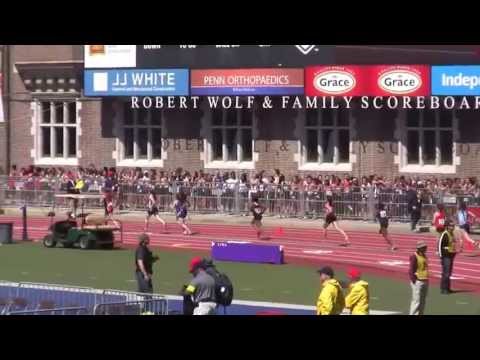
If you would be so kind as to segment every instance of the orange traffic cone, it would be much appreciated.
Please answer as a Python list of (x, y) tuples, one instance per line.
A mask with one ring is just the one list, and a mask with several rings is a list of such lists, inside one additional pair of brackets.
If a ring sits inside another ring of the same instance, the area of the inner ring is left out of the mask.
[(274, 232), (274, 235), (277, 236), (283, 236), (284, 234), (284, 229), (281, 227), (277, 228)]

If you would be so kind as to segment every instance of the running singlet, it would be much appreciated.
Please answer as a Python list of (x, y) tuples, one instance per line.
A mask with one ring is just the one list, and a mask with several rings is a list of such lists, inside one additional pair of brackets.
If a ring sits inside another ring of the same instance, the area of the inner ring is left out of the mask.
[(325, 203), (324, 207), (326, 215), (334, 214), (334, 210), (333, 205), (332, 207), (329, 203)]
[(468, 224), (468, 212), (466, 211), (462, 210), (458, 212), (457, 217), (459, 226), (463, 226), (467, 224)]
[(185, 203), (182, 203), (178, 201), (176, 201), (175, 204), (175, 209), (177, 218), (183, 218), (183, 219), (187, 217), (187, 208)]
[(387, 214), (388, 213), (384, 210), (382, 210), (378, 212), (377, 217), (379, 221), (380, 225), (380, 226), (385, 228), (388, 227), (389, 223), (388, 217)]
[(255, 205), (252, 205), (251, 209), (252, 215), (253, 213), (254, 220), (262, 220), (264, 211), (261, 205), (257, 204), (253, 204)]
[(434, 225), (436, 229), (440, 231), (444, 229), (445, 228), (445, 224), (446, 216), (444, 212), (440, 212), (439, 214), (438, 211), (435, 215), (434, 221)]

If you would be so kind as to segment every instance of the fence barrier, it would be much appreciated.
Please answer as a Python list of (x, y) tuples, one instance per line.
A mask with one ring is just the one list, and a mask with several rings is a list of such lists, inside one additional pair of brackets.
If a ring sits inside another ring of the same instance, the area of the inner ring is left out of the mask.
[(64, 316), (69, 315), (88, 315), (88, 310), (84, 307), (73, 307), (69, 308), (65, 308), (43, 309), (32, 310), (16, 311), (9, 311), (6, 315), (18, 316), (23, 315), (46, 315), (51, 316), (56, 315), (60, 315)]
[(108, 304), (131, 304), (135, 303), (145, 304), (145, 307), (152, 310), (155, 315), (168, 315), (168, 301), (166, 297), (156, 294), (148, 295), (125, 291), (111, 290), (101, 290), (90, 288), (48, 284), (30, 283), (22, 283), (0, 282), (0, 315), (13, 314), (24, 315), (37, 313), (48, 314), (48, 310), (54, 315), (73, 315), (75, 309), (79, 310), (86, 309), (86, 312), (81, 312), (81, 314), (95, 314), (95, 309), (101, 305), (108, 310)]
[[(148, 194), (152, 189), (157, 197), (157, 204), (160, 212), (171, 212), (176, 193), (183, 192), (187, 194), (190, 205), (189, 211), (194, 214), (221, 214), (241, 216), (248, 216), (251, 197), (258, 197), (267, 209), (265, 216), (272, 216), (284, 218), (316, 219), (325, 216), (323, 207), (328, 195), (332, 196), (336, 214), (340, 219), (361, 220), (370, 221), (374, 220), (378, 203), (384, 204), (392, 221), (409, 221), (410, 217), (406, 193), (389, 189), (357, 188), (326, 190), (306, 189), (302, 187), (289, 185), (261, 184), (257, 185), (234, 183), (193, 183), (173, 182), (166, 184), (120, 184), (118, 191), (110, 193), (116, 209), (122, 211), (145, 211)], [(55, 181), (56, 187), (51, 189), (14, 185), (20, 182), (0, 178), (0, 208), (19, 207), (24, 205), (47, 209), (55, 204), (57, 209), (70, 209), (74, 206), (69, 199), (55, 199), (55, 194), (61, 192), (62, 187)], [(465, 202), (469, 205), (480, 205), (480, 198), (467, 194), (423, 191), (423, 199), (422, 220), (431, 219), (437, 203), (444, 203), (449, 216), (454, 215), (460, 202)], [(100, 199), (84, 200), (83, 206), (90, 209), (104, 209), (105, 203)], [(99, 193), (103, 185), (85, 189), (86, 193)]]

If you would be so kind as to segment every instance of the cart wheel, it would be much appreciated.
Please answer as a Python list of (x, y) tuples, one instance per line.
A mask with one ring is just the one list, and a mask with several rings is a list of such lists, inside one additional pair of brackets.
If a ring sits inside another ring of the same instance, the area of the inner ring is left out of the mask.
[(43, 242), (44, 246), (48, 248), (52, 248), (56, 246), (57, 242), (55, 240), (53, 235), (51, 234), (44, 236)]
[(88, 236), (83, 235), (85, 236), (81, 236), (79, 240), (79, 245), (81, 249), (86, 250), (91, 248), (91, 242), (88, 237)]

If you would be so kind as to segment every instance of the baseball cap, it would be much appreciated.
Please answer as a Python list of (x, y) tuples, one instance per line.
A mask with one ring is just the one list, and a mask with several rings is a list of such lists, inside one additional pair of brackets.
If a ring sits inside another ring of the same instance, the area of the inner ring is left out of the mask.
[(327, 266), (322, 268), (317, 271), (320, 275), (323, 274), (327, 275), (331, 277), (334, 277), (334, 272), (332, 268)]
[(416, 245), (416, 249), (418, 250), (427, 248), (428, 247), (425, 241), (418, 241)]
[(361, 273), (359, 269), (355, 268), (350, 268), (347, 273), (347, 276), (352, 279), (359, 278), (361, 277)]
[(149, 236), (146, 234), (143, 234), (139, 235), (138, 239), (139, 243), (144, 242), (150, 240)]
[(203, 261), (204, 260), (200, 257), (193, 257), (195, 258), (191, 259), (189, 266), (189, 272), (192, 273), (199, 267), (202, 265)]

